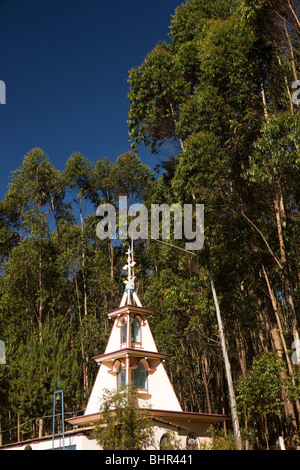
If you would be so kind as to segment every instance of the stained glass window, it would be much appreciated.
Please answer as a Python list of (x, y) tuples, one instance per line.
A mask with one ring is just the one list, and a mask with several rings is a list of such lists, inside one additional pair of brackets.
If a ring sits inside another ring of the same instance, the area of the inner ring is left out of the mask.
[(190, 450), (197, 450), (198, 448), (198, 436), (194, 433), (190, 433), (187, 437), (187, 449)]

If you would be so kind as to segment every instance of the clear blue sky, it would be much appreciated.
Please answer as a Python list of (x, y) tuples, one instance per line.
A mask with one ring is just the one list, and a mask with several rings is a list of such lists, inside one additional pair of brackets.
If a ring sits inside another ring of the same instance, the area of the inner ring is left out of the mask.
[[(127, 122), (129, 106), (128, 93), (128, 70), (140, 65), (158, 41), (167, 41), (171, 16), (183, 0), (153, 0), (149, 1), (133, 0), (111, 2), (102, 0), (3, 0), (0, 7), (0, 79), (6, 83), (6, 105), (0, 105), (0, 199), (4, 197), (11, 172), (22, 164), (23, 156), (35, 147), (42, 147), (56, 168), (63, 169), (68, 158), (73, 152), (79, 151), (92, 162), (107, 155), (113, 162), (116, 157), (130, 149)], [(141, 149), (140, 158), (152, 168), (158, 163), (158, 158), (150, 155), (149, 151)]]

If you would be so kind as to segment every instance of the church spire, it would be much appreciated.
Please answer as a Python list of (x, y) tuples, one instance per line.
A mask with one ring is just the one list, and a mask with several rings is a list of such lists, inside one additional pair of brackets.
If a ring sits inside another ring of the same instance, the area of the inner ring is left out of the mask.
[(137, 306), (142, 307), (140, 300), (135, 290), (135, 281), (136, 279), (134, 269), (136, 263), (134, 260), (133, 243), (131, 249), (129, 248), (127, 252), (126, 251), (127, 257), (127, 264), (122, 269), (127, 271), (127, 280), (124, 281), (125, 286), (125, 290), (119, 307), (123, 307), (125, 305), (132, 305), (132, 301), (136, 301), (135, 302)]

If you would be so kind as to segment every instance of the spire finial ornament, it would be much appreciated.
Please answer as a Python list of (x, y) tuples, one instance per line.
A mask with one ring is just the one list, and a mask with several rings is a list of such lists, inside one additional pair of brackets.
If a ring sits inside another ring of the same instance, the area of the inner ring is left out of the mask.
[(120, 307), (126, 305), (132, 305), (131, 298), (135, 301), (138, 306), (142, 306), (142, 305), (135, 291), (135, 281), (136, 279), (134, 271), (134, 267), (137, 263), (134, 261), (133, 250), (133, 243), (131, 249), (129, 248), (127, 252), (126, 251), (127, 257), (127, 264), (121, 269), (127, 271), (127, 280), (124, 281), (125, 287), (125, 291), (123, 295)]
[(135, 289), (135, 282), (134, 267), (136, 263), (134, 262), (133, 257), (133, 247), (131, 250), (130, 247), (126, 253), (128, 258), (127, 259), (127, 265), (126, 265), (121, 269), (129, 271), (128, 272), (127, 280), (125, 281), (124, 282), (126, 286), (125, 290), (129, 290), (134, 291)]

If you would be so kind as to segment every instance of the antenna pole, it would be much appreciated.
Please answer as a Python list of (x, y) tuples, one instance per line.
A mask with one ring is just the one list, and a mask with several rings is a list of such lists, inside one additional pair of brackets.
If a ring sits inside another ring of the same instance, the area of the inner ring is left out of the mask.
[(60, 393), (61, 395), (61, 404), (62, 428), (63, 446), (63, 450), (65, 450), (65, 442), (64, 423), (64, 394), (62, 389), (54, 392), (53, 399), (53, 425), (52, 444), (52, 450), (54, 450), (54, 446), (55, 428), (55, 424), (56, 404), (56, 398)]

